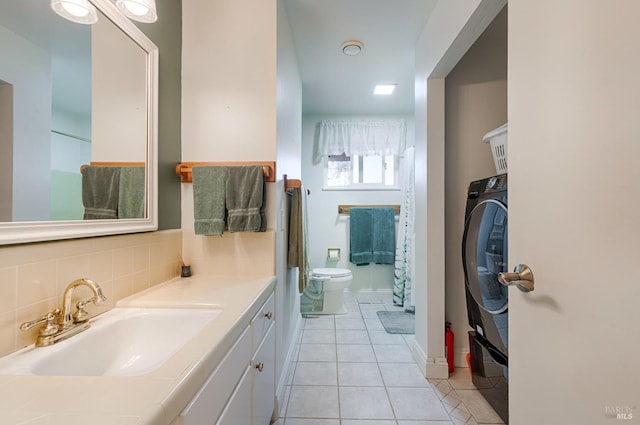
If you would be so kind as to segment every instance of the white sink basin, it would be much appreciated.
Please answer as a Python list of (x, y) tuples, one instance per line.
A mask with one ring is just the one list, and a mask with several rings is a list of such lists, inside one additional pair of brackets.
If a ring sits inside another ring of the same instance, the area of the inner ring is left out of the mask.
[(37, 347), (31, 346), (0, 359), (0, 375), (102, 376), (133, 376), (146, 374), (156, 369), (172, 356), (211, 321), (220, 314), (221, 309), (131, 308), (115, 308), (91, 321), (91, 328), (66, 340), (47, 347)]

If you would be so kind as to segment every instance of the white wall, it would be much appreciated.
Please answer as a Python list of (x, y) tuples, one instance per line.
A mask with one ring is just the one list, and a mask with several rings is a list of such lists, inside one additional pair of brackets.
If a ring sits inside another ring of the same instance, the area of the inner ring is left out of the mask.
[(470, 182), (496, 174), (490, 148), (482, 139), (487, 132), (507, 122), (507, 40), (506, 12), (505, 8), (471, 47), (446, 78), (445, 119), (445, 230), (445, 318), (452, 323), (452, 329), (455, 335), (455, 364), (459, 367), (466, 367), (466, 355), (469, 351), (467, 331), (471, 329), (468, 324), (461, 247), (464, 228), (467, 189)]
[(97, 23), (91, 26), (92, 58), (91, 72), (92, 90), (92, 128), (92, 161), (135, 162), (144, 162), (147, 157), (147, 72), (147, 54), (108, 19), (99, 19)]
[(447, 377), (447, 365), (444, 351), (444, 274), (445, 226), (444, 204), (445, 200), (444, 185), (444, 78), (507, 2), (504, 0), (460, 0), (455, 2), (440, 0), (434, 9), (417, 43), (416, 51), (415, 110), (416, 144), (416, 220), (415, 224), (416, 238), (416, 298), (423, 308), (416, 307), (416, 338), (413, 350), (414, 357), (426, 377)]
[(20, 165), (13, 168), (13, 197), (12, 220), (17, 221), (48, 220), (49, 216), (51, 102), (51, 58), (47, 52), (5, 28), (0, 26), (0, 80), (13, 85), (14, 106), (13, 163)]
[[(302, 175), (301, 165), (302, 87), (295, 54), (291, 30), (282, 0), (278, 0), (278, 24), (277, 33), (278, 37), (277, 60), (277, 165), (280, 175), (287, 174), (288, 178), (300, 179)], [(299, 312), (298, 275), (298, 268), (286, 268), (287, 254), (289, 203), (289, 198), (284, 192), (283, 181), (277, 183), (277, 206), (278, 216), (276, 238), (276, 274), (278, 280), (276, 298), (276, 348), (276, 374), (278, 406), (284, 402), (284, 393), (291, 358), (295, 352), (296, 345), (294, 340), (302, 322)]]
[[(370, 204), (399, 205), (401, 201), (401, 190), (338, 191), (334, 190), (323, 190), (324, 162), (314, 163), (313, 157), (316, 129), (319, 121), (325, 119), (380, 119), (382, 116), (348, 116), (310, 115), (303, 118), (302, 143), (303, 180), (307, 188), (311, 190), (311, 195), (308, 199), (309, 237), (309, 257), (310, 267), (331, 267), (348, 268), (353, 271), (353, 280), (349, 288), (350, 292), (367, 291), (391, 291), (393, 284), (393, 265), (372, 264), (365, 266), (356, 266), (349, 262), (349, 216), (338, 214), (338, 205), (343, 204), (353, 205)], [(413, 139), (413, 117), (388, 116), (383, 118), (401, 118), (407, 120), (407, 136), (410, 143)], [(341, 259), (337, 262), (327, 260), (327, 248), (341, 248)]]
[(183, 94), (182, 161), (209, 160), (274, 160), (276, 156), (276, 12), (276, 0), (239, 0), (235, 1), (213, 0), (183, 0)]
[[(247, 161), (252, 160), (267, 161), (276, 159), (276, 55), (276, 1), (239, 0), (232, 2), (221, 0), (183, 0), (182, 103), (182, 161)], [(182, 195), (182, 229), (193, 229), (193, 201), (191, 184), (183, 184)], [(267, 185), (267, 220), (269, 229), (275, 229), (276, 208), (275, 183)]]
[(80, 115), (55, 107), (55, 91), (54, 94), (54, 107), (52, 111), (52, 129), (56, 131), (51, 133), (51, 220), (83, 220), (84, 208), (82, 201), (82, 177), (80, 171), (82, 164), (90, 164), (92, 151), (91, 136), (91, 116), (84, 114)]

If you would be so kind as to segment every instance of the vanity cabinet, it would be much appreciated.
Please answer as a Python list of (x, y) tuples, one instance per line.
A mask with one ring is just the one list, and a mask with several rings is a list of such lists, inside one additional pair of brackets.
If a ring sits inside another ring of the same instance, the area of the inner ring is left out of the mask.
[[(275, 334), (273, 322), (271, 319), (270, 324), (251, 362), (252, 388), (251, 396), (252, 406), (252, 425), (269, 425), (274, 410), (275, 402)], [(234, 422), (237, 424), (241, 422)]]
[(274, 408), (275, 392), (275, 347), (274, 316), (275, 312), (274, 297), (272, 293), (206, 381), (172, 425), (269, 425)]
[(252, 424), (251, 409), (249, 409), (247, 401), (251, 399), (251, 374), (249, 369), (243, 374), (241, 379), (219, 418), (215, 423), (217, 425), (229, 425)]

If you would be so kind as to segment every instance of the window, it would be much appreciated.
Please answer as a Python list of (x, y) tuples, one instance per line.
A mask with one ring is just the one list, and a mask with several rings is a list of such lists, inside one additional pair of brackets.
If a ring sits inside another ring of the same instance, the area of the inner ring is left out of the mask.
[(323, 120), (318, 123), (317, 136), (318, 148), (314, 154), (314, 162), (323, 161), (325, 174), (324, 185), (324, 190), (398, 190), (398, 166), (400, 157), (406, 149), (407, 129), (406, 122), (401, 119), (360, 119), (356, 120)]
[(397, 189), (397, 157), (394, 155), (355, 155), (348, 156), (344, 153), (340, 155), (328, 155), (325, 162), (325, 189), (358, 189), (362, 190), (369, 189)]

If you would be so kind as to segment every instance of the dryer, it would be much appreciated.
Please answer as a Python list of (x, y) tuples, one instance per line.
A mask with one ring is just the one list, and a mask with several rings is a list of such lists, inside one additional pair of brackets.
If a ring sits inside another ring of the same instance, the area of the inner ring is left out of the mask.
[(504, 421), (508, 423), (508, 290), (498, 282), (498, 274), (508, 270), (508, 242), (507, 175), (503, 174), (469, 183), (462, 248), (462, 254), (465, 282), (465, 290), (469, 324), (473, 330), (469, 334), (471, 359), (472, 379), (475, 385)]

